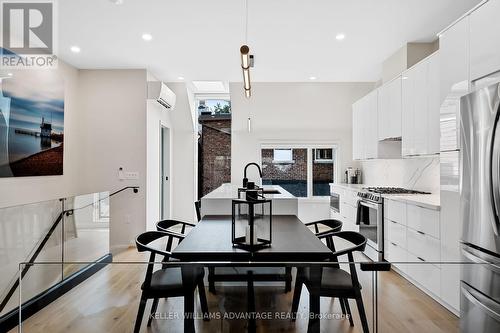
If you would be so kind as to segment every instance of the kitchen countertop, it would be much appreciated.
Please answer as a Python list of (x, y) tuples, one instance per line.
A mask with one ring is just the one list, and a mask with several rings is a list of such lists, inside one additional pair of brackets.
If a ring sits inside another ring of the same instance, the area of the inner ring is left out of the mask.
[[(237, 199), (238, 195), (238, 189), (240, 186), (229, 183), (225, 183), (221, 185), (221, 186), (204, 196), (202, 199)], [(276, 185), (264, 185), (263, 188), (266, 189), (271, 189), (278, 190), (281, 194), (263, 194), (268, 199), (278, 200), (283, 199), (298, 199), (294, 195), (284, 189), (280, 186)]]
[[(384, 194), (382, 195), (385, 199), (392, 200), (412, 204), (426, 208), (436, 210), (440, 210), (440, 194), (410, 194), (392, 195)], [(370, 186), (363, 184), (354, 184), (338, 183), (336, 184), (332, 183), (331, 186), (336, 186), (344, 188), (349, 190), (356, 191), (362, 191), (366, 187)]]

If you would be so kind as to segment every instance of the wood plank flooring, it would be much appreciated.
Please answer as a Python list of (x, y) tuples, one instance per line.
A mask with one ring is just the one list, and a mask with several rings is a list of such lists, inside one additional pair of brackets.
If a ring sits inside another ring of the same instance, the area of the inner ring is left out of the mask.
[[(146, 257), (137, 253), (136, 249), (130, 249), (115, 257), (115, 264), (110, 265), (24, 322), (22, 332), (82, 332), (131, 332), (135, 321), (140, 295), (140, 286), (144, 277), (145, 265), (119, 263), (129, 261), (145, 261)], [(443, 332), (459, 332), (458, 318), (407, 281), (394, 272), (381, 272), (378, 279), (379, 310), (379, 332), (416, 332), (420, 333)], [(285, 294), (283, 284), (256, 286), (256, 309), (261, 316), (271, 312), (272, 320), (257, 320), (257, 332), (307, 332), (308, 297), (306, 287), (302, 293), (298, 319), (294, 323), (288, 318), (293, 292)], [(246, 286), (226, 286), (217, 287), (217, 296), (207, 292), (210, 312), (213, 316), (240, 315), (246, 311)], [(183, 324), (182, 316), (183, 304), (182, 298), (173, 298), (166, 300), (161, 300), (158, 309), (159, 319), (155, 320), (150, 328), (146, 328), (147, 314), (144, 318), (142, 332), (182, 332)], [(341, 313), (338, 301), (327, 298), (321, 298), (321, 313), (338, 317), (321, 320), (322, 332), (362, 332), (355, 302), (349, 302), (354, 317), (355, 327), (350, 327), (347, 319), (339, 318)], [(208, 321), (196, 320), (196, 332), (246, 332), (247, 320), (223, 318)], [(373, 323), (372, 272), (359, 272), (363, 287), (364, 302), (369, 321)], [(201, 314), (199, 302), (196, 298), (196, 310)], [(145, 310), (148, 314), (151, 304), (151, 300)], [(275, 320), (276, 314), (285, 318)]]

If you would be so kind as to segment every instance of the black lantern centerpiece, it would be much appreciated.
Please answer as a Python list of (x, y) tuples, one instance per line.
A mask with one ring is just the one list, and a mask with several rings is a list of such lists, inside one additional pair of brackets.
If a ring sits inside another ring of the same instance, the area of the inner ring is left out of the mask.
[(233, 246), (250, 251), (257, 251), (271, 246), (272, 236), (272, 200), (266, 199), (256, 190), (246, 190), (246, 199), (238, 199), (232, 200), (232, 240)]

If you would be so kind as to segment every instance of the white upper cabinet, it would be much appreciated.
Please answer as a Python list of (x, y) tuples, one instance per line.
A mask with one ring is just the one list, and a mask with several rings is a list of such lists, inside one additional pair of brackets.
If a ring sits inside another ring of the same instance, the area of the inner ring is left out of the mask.
[(439, 77), (439, 53), (437, 52), (402, 73), (402, 156), (414, 156), (435, 154), (439, 152), (439, 116), (440, 108)]
[(386, 84), (385, 84), (379, 88), (378, 103), (378, 140), (383, 140), (397, 138), (401, 138), (401, 118), (402, 98), (401, 100), (402, 87), (401, 76), (398, 77)]
[(374, 90), (353, 104), (353, 160), (360, 160), (377, 158), (378, 146), (378, 91)]
[(440, 83), (441, 104), (449, 95), (461, 96), (467, 93), (469, 88), (469, 40), (468, 36), (469, 26), (469, 17), (467, 16), (458, 22), (443, 33), (440, 37), (439, 43), (440, 63)]
[(499, 36), (500, 28), (500, 22), (498, 15), (500, 12), (500, 0), (491, 0), (486, 3), (470, 14), (470, 79), (474, 80), (500, 70), (500, 40)]

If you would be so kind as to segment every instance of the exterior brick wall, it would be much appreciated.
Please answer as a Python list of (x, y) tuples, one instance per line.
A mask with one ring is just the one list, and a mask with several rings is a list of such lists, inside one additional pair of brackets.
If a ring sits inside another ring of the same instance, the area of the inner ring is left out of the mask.
[(292, 157), (295, 163), (280, 164), (282, 163), (273, 163), (273, 149), (262, 149), (262, 156), (263, 178), (273, 180), (307, 180), (307, 149), (293, 149)]
[(200, 139), (200, 160), (201, 176), (199, 180), (201, 183), (201, 196), (205, 195), (217, 188), (224, 183), (231, 182), (231, 121), (230, 117), (226, 116), (221, 119), (217, 119), (217, 117), (208, 117), (204, 119), (200, 116), (200, 121), (202, 128)]

